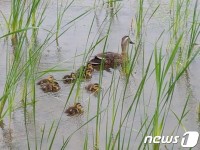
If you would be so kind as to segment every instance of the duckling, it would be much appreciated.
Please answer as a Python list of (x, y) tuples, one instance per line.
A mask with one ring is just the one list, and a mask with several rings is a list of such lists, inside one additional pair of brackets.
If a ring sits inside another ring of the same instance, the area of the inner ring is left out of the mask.
[(94, 70), (94, 69), (91, 63), (87, 63), (87, 65), (86, 66), (82, 66), (77, 70), (77, 74), (78, 73), (82, 72), (80, 71), (85, 72), (86, 70), (90, 70), (92, 73)]
[(69, 107), (65, 112), (65, 114), (66, 112), (68, 116), (73, 116), (78, 114), (82, 114), (83, 112), (83, 108), (81, 104), (79, 103), (75, 103), (74, 106)]
[(53, 83), (55, 79), (54, 78), (51, 74), (50, 76), (49, 76), (45, 79), (40, 80), (37, 84), (37, 85), (41, 85), (45, 83)]
[(46, 93), (49, 92), (51, 92), (53, 87), (52, 86), (50, 83), (43, 83), (41, 86), (42, 91)]
[(85, 87), (86, 90), (93, 93), (98, 92), (101, 88), (99, 84), (97, 83), (93, 83), (95, 84), (90, 84)]
[(82, 70), (81, 72), (79, 68), (76, 73), (77, 77), (78, 78), (91, 79), (92, 77), (92, 71), (89, 69), (83, 70), (83, 73)]
[(70, 75), (65, 75), (63, 78), (63, 82), (64, 84), (68, 84), (73, 83), (76, 79), (76, 74), (72, 72)]
[(106, 69), (111, 68), (115, 68), (115, 67), (120, 65), (124, 63), (123, 62), (127, 59), (127, 51), (129, 44), (134, 44), (130, 39), (130, 37), (128, 36), (124, 36), (121, 41), (122, 54), (121, 52), (121, 54), (113, 52), (108, 52), (100, 53), (94, 56), (94, 58), (89, 61), (90, 65), (91, 63), (94, 68), (99, 68), (102, 62), (103, 60), (104, 62), (104, 68)]
[(52, 92), (58, 92), (61, 88), (58, 83), (59, 82), (54, 82), (52, 85)]
[(84, 74), (84, 78), (87, 79), (91, 79), (92, 78), (92, 74), (91, 70), (86, 70)]
[(93, 65), (91, 63), (87, 63), (86, 70), (90, 70), (92, 74), (92, 72), (94, 71)]
[(58, 83), (59, 82), (55, 82), (51, 83), (43, 83), (41, 86), (41, 88), (45, 93), (50, 92), (57, 92), (61, 89)]

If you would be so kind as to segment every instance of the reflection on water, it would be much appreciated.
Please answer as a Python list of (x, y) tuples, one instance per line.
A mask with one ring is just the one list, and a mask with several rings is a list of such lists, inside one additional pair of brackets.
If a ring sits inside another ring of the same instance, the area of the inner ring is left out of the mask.
[[(111, 21), (111, 29), (106, 48), (109, 51), (120, 52), (121, 47), (120, 43), (123, 36), (129, 34), (134, 35), (133, 30), (135, 13), (137, 8), (134, 1), (126, 0), (120, 3), (119, 12), (113, 7), (109, 7), (105, 5), (101, 5), (97, 7), (82, 19), (74, 22), (72, 27), (64, 34), (59, 39), (59, 48), (54, 43), (47, 47), (43, 52), (39, 68), (40, 71), (53, 67), (59, 63), (59, 69), (68, 70), (67, 72), (55, 72), (51, 74), (57, 79), (62, 79), (64, 75), (76, 70), (81, 66), (83, 58), (84, 51), (89, 49), (91, 43), (104, 37), (107, 33), (107, 29)], [(95, 116), (97, 109), (97, 101), (98, 97), (86, 92), (84, 87), (90, 83), (95, 83), (99, 81), (99, 72), (95, 72), (91, 80), (87, 81), (81, 83), (80, 95), (78, 99), (84, 108), (84, 114), (78, 117), (69, 117), (62, 113), (66, 110), (64, 107), (72, 85), (65, 85), (60, 82), (61, 89), (58, 93), (48, 94), (42, 92), (37, 85), (36, 90), (37, 95), (36, 110), (36, 121), (34, 125), (33, 116), (31, 105), (26, 115), (28, 135), (30, 140), (30, 146), (35, 147), (35, 133), (37, 137), (38, 146), (42, 136), (42, 130), (45, 124), (45, 131), (43, 139), (42, 149), (47, 149), (55, 131), (57, 123), (62, 115), (55, 139), (52, 149), (60, 149), (64, 141), (75, 131), (67, 147), (69, 149), (83, 149), (84, 140), (88, 134), (89, 148), (92, 149), (93, 142), (95, 134), (95, 120), (93, 120), (87, 125), (83, 126), (87, 119)], [(126, 80), (121, 71), (112, 69), (108, 71), (103, 72), (101, 110), (104, 110), (101, 118), (100, 149), (104, 148), (105, 142), (106, 128), (111, 129), (111, 124), (105, 124), (107, 116), (112, 119), (113, 115), (112, 110), (117, 110), (117, 117), (115, 121), (116, 125), (120, 124), (121, 106), (121, 102), (123, 98), (123, 88), (127, 89), (123, 106), (125, 109), (129, 108), (133, 100), (133, 97), (140, 82), (143, 74), (142, 66), (148, 64), (149, 58), (153, 50), (155, 42), (162, 32), (164, 28), (168, 29), (168, 19), (169, 11), (165, 1), (158, 11), (151, 20), (145, 30), (144, 40), (141, 46), (144, 50), (145, 60), (140, 55), (134, 71), (130, 78), (129, 83), (126, 88)], [(183, 123), (187, 130), (195, 130), (199, 131), (198, 121), (200, 120), (200, 113), (196, 113), (197, 105), (199, 105), (200, 75), (199, 65), (200, 61), (194, 62), (188, 72), (186, 72), (177, 85), (177, 89), (174, 94), (171, 110), (179, 115), (182, 113), (188, 94), (192, 97), (188, 103), (189, 112)], [(14, 111), (11, 120), (7, 119), (4, 120), (5, 124), (1, 123), (0, 140), (0, 149), (27, 149), (27, 144), (24, 117), (24, 110), (23, 107)], [(133, 117), (130, 117), (126, 125), (122, 127), (121, 132), (133, 133), (132, 141), (129, 149), (133, 149), (139, 144), (140, 140), (135, 140), (137, 134), (141, 127), (142, 116), (149, 117), (153, 114), (156, 106), (155, 95), (155, 77), (150, 77), (146, 83), (142, 101), (138, 102), (137, 113), (131, 112), (130, 116), (135, 115), (134, 122), (134, 127), (132, 128), (132, 124)], [(63, 18), (64, 25), (75, 17), (79, 15), (89, 8), (93, 7), (93, 1), (89, 0), (82, 0), (74, 3)], [(46, 17), (42, 27), (50, 30), (56, 21), (56, 7), (55, 2), (51, 2), (47, 10)], [(0, 69), (0, 84), (4, 85), (5, 81), (6, 59), (6, 52), (1, 50)], [(165, 128), (170, 129), (178, 124), (177, 119), (171, 111), (168, 116)], [(0, 1), (0, 9), (8, 15), (10, 4), (6, 1)], [(92, 55), (102, 52), (104, 45), (103, 41), (96, 46)], [(37, 41), (39, 43), (45, 39), (47, 33), (40, 29)], [(68, 106), (73, 105), (76, 94), (77, 86), (75, 86), (72, 95), (67, 104)], [(118, 132), (117, 127), (114, 127), (111, 139), (114, 143), (114, 138)], [(157, 5), (149, 4), (149, 2), (144, 2), (145, 10), (150, 5), (155, 9)], [(171, 135), (172, 130), (163, 131), (165, 135)], [(2, 47), (7, 50), (12, 48), (10, 45), (6, 47), (1, 43)], [(185, 132), (181, 128), (177, 135), (181, 135)], [(124, 138), (126, 144), (129, 138), (127, 134)], [(0, 86), (0, 92), (3, 93), (3, 86)], [(92, 29), (89, 28), (94, 18)], [(117, 93), (116, 97), (110, 93)], [(0, 15), (0, 21), (4, 20)], [(87, 40), (89, 31), (91, 34)], [(151, 13), (146, 15), (151, 16)], [(76, 130), (81, 127), (77, 132)]]
[(0, 132), (2, 136), (2, 141), (4, 144), (3, 143), (2, 148), (11, 149), (15, 148), (14, 147), (13, 140), (13, 129), (12, 129), (8, 126), (4, 126), (6, 125), (2, 122), (0, 123), (1, 131)]

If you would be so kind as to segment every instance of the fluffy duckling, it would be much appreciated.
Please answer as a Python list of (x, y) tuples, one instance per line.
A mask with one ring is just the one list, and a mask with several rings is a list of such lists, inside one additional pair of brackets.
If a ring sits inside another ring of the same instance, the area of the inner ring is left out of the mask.
[(63, 78), (63, 82), (64, 84), (68, 84), (73, 83), (76, 79), (76, 74), (72, 72), (70, 75), (65, 75)]
[(86, 70), (90, 70), (91, 74), (94, 70), (93, 65), (90, 63), (88, 63), (86, 67)]
[(42, 91), (46, 93), (49, 92), (53, 91), (52, 90), (52, 84), (47, 83), (43, 83), (41, 86)]
[(59, 82), (54, 82), (52, 85), (52, 92), (58, 92), (61, 88), (58, 83)]
[(78, 76), (76, 77), (87, 79), (91, 79), (92, 77), (92, 73), (90, 69), (87, 69), (83, 72), (82, 72), (78, 70), (76, 74)]
[(90, 92), (94, 93), (98, 92), (101, 88), (99, 84), (97, 83), (93, 83), (95, 84), (90, 84), (85, 87), (86, 90)]
[(85, 72), (86, 70), (90, 70), (91, 72), (91, 74), (94, 70), (93, 65), (91, 63), (87, 63), (87, 65), (85, 66), (81, 66), (77, 71), (77, 73), (80, 73), (81, 71)]
[(58, 83), (59, 82), (55, 82), (51, 83), (43, 83), (41, 86), (41, 88), (45, 93), (50, 92), (57, 92), (61, 89)]
[(87, 79), (91, 79), (92, 77), (92, 72), (90, 70), (86, 70), (84, 74), (84, 78)]
[(75, 103), (74, 106), (69, 107), (65, 112), (65, 114), (66, 112), (68, 116), (73, 116), (78, 114), (82, 114), (83, 112), (83, 108), (81, 104), (79, 103)]
[(40, 80), (37, 84), (37, 85), (41, 85), (45, 83), (53, 83), (55, 79), (51, 74), (50, 76), (49, 76), (45, 79)]

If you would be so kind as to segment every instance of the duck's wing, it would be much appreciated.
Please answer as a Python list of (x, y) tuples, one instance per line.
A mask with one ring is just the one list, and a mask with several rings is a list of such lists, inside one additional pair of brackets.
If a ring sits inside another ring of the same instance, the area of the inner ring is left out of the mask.
[(120, 54), (112, 52), (105, 52), (103, 53), (97, 54), (95, 57), (99, 59), (105, 59), (103, 58), (108, 59), (112, 59), (119, 56)]
[(102, 59), (103, 60), (111, 62), (115, 60), (115, 59), (119, 59), (121, 56), (122, 55), (117, 53), (111, 52), (107, 52), (103, 53), (100, 53), (94, 56), (95, 57), (88, 62), (94, 65), (96, 64), (97, 65), (101, 64)]

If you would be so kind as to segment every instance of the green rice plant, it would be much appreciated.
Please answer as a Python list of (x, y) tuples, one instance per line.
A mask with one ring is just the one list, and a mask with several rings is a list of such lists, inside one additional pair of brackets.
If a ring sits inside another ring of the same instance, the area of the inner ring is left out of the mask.
[(197, 108), (198, 120), (200, 123), (200, 103), (199, 103)]
[[(11, 3), (11, 13), (8, 23), (10, 25), (8, 31), (10, 32), (14, 32), (18, 30), (18, 29), (22, 29), (23, 22), (25, 9), (26, 1), (14, 0), (12, 0)], [(17, 36), (16, 34), (12, 34), (12, 39), (11, 37), (12, 43), (16, 44), (15, 43), (17, 42)]]
[(189, 48), (187, 53), (187, 57), (185, 58), (189, 59), (191, 57), (193, 50), (194, 52), (194, 47), (197, 41), (198, 36), (199, 38), (200, 30), (200, 24), (198, 19), (200, 15), (200, 11), (199, 14), (197, 10), (198, 6), (198, 1), (196, 0), (196, 2), (194, 8), (193, 14), (191, 27), (190, 29), (190, 33)]
[(73, 0), (68, 4), (67, 2), (63, 7), (63, 1), (60, 2), (60, 7), (59, 4), (58, 0), (57, 1), (57, 15), (56, 30), (56, 43), (58, 47), (59, 43), (59, 40), (58, 42), (60, 29), (64, 14), (65, 14), (69, 7), (73, 4), (74, 0)]
[(137, 11), (136, 20), (136, 32), (135, 36), (136, 40), (139, 40), (139, 42), (142, 34), (144, 19), (144, 10), (143, 3), (144, 5), (144, 0), (139, 0), (138, 3)]
[(111, 6), (111, 8), (115, 6), (117, 1), (120, 1), (118, 0), (108, 0), (107, 2), (109, 6), (110, 8)]

